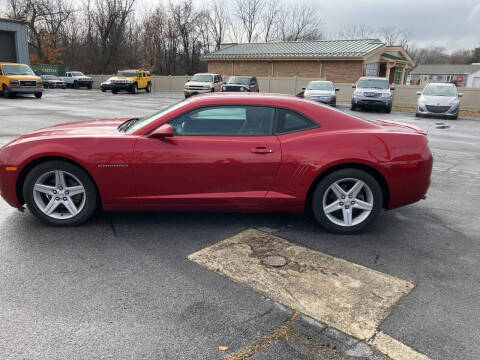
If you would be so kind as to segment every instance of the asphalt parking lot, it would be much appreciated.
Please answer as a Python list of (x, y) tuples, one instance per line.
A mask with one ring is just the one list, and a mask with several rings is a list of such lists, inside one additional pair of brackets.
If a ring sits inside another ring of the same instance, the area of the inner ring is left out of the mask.
[[(391, 114), (371, 112), (355, 112), (356, 116), (407, 122), (427, 129), (431, 148), (435, 160), (431, 186), (427, 199), (410, 206), (382, 213), (367, 233), (354, 236), (342, 236), (326, 233), (311, 219), (296, 215), (209, 213), (102, 213), (82, 227), (53, 229), (41, 224), (27, 212), (21, 213), (0, 200), (0, 359), (219, 359), (232, 352), (239, 353), (266, 336), (291, 325), (311, 341), (313, 330), (323, 334), (322, 352), (307, 358), (302, 336), (294, 343), (285, 340), (288, 336), (271, 337), (271, 345), (257, 352), (247, 353), (255, 359), (299, 359), (303, 358), (350, 359), (355, 342), (346, 351), (346, 341), (331, 328), (325, 329), (251, 289), (198, 265), (188, 259), (188, 255), (247, 229), (258, 229), (298, 244), (414, 283), (413, 291), (401, 299), (378, 329), (433, 359), (477, 359), (480, 352), (480, 305), (479, 300), (480, 264), (480, 118), (462, 118), (458, 120), (416, 119), (413, 113), (393, 110)], [(46, 90), (42, 99), (27, 96), (14, 99), (0, 98), (0, 146), (26, 132), (58, 123), (98, 118), (143, 116), (182, 98), (182, 94), (150, 93), (112, 95), (93, 90), (60, 90)], [(380, 354), (366, 354), (363, 358), (380, 359)], [(347, 105), (340, 105), (338, 109), (351, 113)], [(227, 346), (226, 351), (220, 351), (218, 346)]]

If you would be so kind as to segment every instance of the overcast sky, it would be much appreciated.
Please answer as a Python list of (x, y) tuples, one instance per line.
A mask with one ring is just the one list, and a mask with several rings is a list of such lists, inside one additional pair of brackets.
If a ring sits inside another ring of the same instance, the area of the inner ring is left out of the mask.
[(412, 31), (414, 35), (412, 41), (418, 47), (440, 46), (450, 49), (472, 48), (480, 46), (480, 0), (337, 0), (333, 1), (327, 0), (310, 1), (319, 7), (326, 22), (326, 30), (332, 30), (353, 24), (366, 24), (374, 27), (390, 25)]

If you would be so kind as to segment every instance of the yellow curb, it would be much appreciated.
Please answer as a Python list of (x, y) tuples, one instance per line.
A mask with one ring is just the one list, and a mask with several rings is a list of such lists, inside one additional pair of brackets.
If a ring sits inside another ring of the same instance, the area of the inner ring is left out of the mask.
[(371, 345), (379, 351), (394, 360), (430, 360), (432, 359), (414, 350), (406, 345), (386, 334), (382, 332), (378, 332), (375, 337), (370, 340), (369, 343)]

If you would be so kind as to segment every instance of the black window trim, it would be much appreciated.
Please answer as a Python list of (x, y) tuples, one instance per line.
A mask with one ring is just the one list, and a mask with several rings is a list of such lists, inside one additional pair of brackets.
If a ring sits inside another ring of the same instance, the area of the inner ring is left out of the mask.
[[(282, 135), (299, 132), (313, 129), (317, 128), (321, 128), (320, 124), (314, 121), (307, 116), (297, 111), (290, 108), (277, 106), (276, 108), (275, 115), (275, 120), (274, 125), (273, 134), (277, 136)], [(298, 115), (309, 122), (311, 125), (310, 127), (282, 132), (277, 131), (278, 127), (278, 110), (285, 110), (289, 111)]]
[(186, 135), (178, 134), (174, 134), (174, 136), (199, 136), (222, 137), (230, 136), (239, 137), (255, 137), (276, 136), (275, 131), (277, 120), (277, 107), (273, 106), (266, 105), (248, 104), (221, 104), (217, 105), (204, 105), (183, 113), (165, 123), (169, 124), (174, 121), (178, 118), (194, 111), (200, 110), (200, 109), (216, 107), (222, 106), (229, 107), (251, 106), (269, 108), (274, 108), (274, 117), (271, 132), (268, 134), (258, 135), (252, 134), (248, 135), (230, 134), (219, 134), (213, 135), (197, 134), (199, 135), (191, 134)]

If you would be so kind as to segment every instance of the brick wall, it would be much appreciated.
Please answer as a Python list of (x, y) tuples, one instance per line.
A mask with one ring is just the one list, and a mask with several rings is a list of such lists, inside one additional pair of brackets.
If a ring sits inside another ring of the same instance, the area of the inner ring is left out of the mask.
[(363, 61), (348, 61), (340, 60), (338, 61), (324, 61), (323, 63), (322, 76), (331, 81), (335, 83), (353, 83), (357, 81), (363, 74), (364, 64), (363, 66)]
[[(363, 74), (363, 61), (346, 61), (342, 60), (332, 61), (293, 61), (273, 61), (273, 75), (272, 72), (272, 63), (265, 60), (261, 61), (234, 61), (233, 68), (231, 61), (208, 61), (208, 71), (214, 73), (219, 73), (224, 76), (239, 75), (253, 75), (259, 77), (271, 76), (276, 77), (312, 77), (314, 78), (323, 77), (334, 82), (356, 82)], [(234, 73), (232, 75), (232, 68)]]

